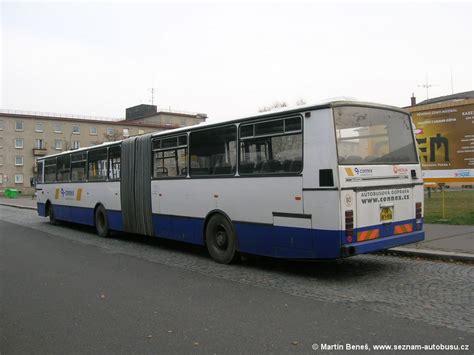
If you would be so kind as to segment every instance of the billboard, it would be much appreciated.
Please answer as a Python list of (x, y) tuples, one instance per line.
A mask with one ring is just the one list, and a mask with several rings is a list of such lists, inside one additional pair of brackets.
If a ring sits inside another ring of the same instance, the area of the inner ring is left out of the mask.
[(474, 182), (474, 103), (455, 106), (451, 102), (449, 107), (437, 108), (432, 108), (421, 111), (412, 112), (413, 121), (416, 127), (415, 132), (423, 174), (425, 181), (448, 182)]

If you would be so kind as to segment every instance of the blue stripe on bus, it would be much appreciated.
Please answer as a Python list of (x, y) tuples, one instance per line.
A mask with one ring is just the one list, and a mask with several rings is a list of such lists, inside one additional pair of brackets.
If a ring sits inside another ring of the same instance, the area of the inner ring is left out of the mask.
[[(237, 238), (239, 251), (259, 255), (283, 258), (326, 259), (341, 258), (341, 248), (354, 247), (355, 254), (371, 252), (423, 240), (425, 233), (421, 231), (393, 236), (384, 236), (374, 240), (342, 245), (345, 231), (312, 229), (277, 226), (265, 224), (234, 222)], [(152, 219), (155, 237), (177, 240), (199, 245), (204, 245), (203, 233), (204, 229), (204, 218), (196, 218), (190, 217), (153, 214)], [(53, 205), (56, 219), (89, 225), (94, 225), (93, 209), (67, 206)], [(107, 211), (107, 215), (110, 230), (123, 231), (122, 211)], [(394, 225), (406, 223), (414, 223), (415, 219), (397, 222), (387, 228), (387, 232), (393, 231)], [(39, 216), (45, 216), (45, 207), (44, 203), (37, 203)], [(354, 232), (377, 228), (385, 228), (381, 224), (357, 229)]]
[(38, 215), (42, 217), (46, 217), (46, 205), (43, 203), (37, 202), (37, 209)]
[(122, 212), (120, 211), (111, 210), (107, 210), (107, 218), (109, 226), (109, 229), (117, 231), (123, 231), (123, 225)]
[[(73, 206), (68, 206), (53, 204), (53, 208), (56, 219), (69, 222), (93, 226), (95, 225), (94, 220), (94, 208), (89, 208)], [(110, 229), (119, 231), (123, 230), (122, 217), (121, 211), (115, 211), (107, 210), (107, 217)], [(39, 216), (46, 217), (46, 205), (43, 203), (37, 203), (37, 210)]]
[[(234, 222), (237, 237), (238, 251), (260, 255), (287, 258), (336, 258), (340, 256), (340, 231), (319, 230), (289, 227), (285, 227), (263, 224)], [(205, 219), (201, 218), (196, 218), (153, 214), (154, 233), (156, 237), (176, 240), (204, 246), (203, 232)]]
[(200, 245), (204, 244), (203, 238), (204, 218), (196, 218), (181, 216), (176, 216), (153, 214), (152, 218), (154, 234), (157, 237), (182, 241), (194, 244)]
[(76, 223), (92, 226), (94, 226), (94, 208), (89, 208), (72, 206), (68, 206), (53, 204), (54, 215), (57, 220), (61, 220)]
[(340, 257), (340, 248), (341, 232), (337, 231), (287, 227), (248, 223), (236, 223), (235, 226), (238, 240), (239, 250), (243, 252), (267, 256), (286, 258), (336, 258)]

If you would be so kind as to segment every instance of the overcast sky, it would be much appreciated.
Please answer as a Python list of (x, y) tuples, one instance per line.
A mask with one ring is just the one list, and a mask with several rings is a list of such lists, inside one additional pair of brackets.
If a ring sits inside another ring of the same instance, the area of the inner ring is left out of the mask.
[(426, 90), (417, 86), (425, 82), (426, 72), (431, 85), (430, 97), (451, 94), (451, 73), (455, 92), (473, 90), (473, 8), (468, 2), (378, 4), (374, 2), (353, 4), (240, 3), (223, 5), (212, 3), (121, 3), (60, 3), (56, 2), (22, 3), (2, 2), (1, 7), (1, 78), (0, 108), (104, 116), (123, 117), (126, 107), (151, 102), (150, 87), (156, 88), (155, 102), (159, 107), (207, 113), (212, 120), (223, 120), (253, 114), (261, 107), (280, 99), (292, 104), (301, 99), (311, 102), (338, 96), (346, 96), (399, 106), (408, 106), (413, 91), (420, 101), (426, 98)]

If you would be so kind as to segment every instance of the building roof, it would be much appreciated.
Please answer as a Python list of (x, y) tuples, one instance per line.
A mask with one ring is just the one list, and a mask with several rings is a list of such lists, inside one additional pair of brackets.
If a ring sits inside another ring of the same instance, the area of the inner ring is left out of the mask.
[(207, 119), (208, 118), (207, 114), (201, 113), (195, 113), (180, 111), (167, 111), (163, 109), (162, 111), (161, 109), (154, 113), (146, 114), (142, 116), (129, 118), (126, 119), (127, 122), (144, 119), (161, 115), (170, 115), (180, 117), (199, 118), (203, 119)]
[(119, 125), (124, 126), (128, 126), (150, 128), (165, 129), (176, 128), (169, 125), (159, 124), (155, 124), (135, 122), (126, 120), (98, 119), (90, 119), (85, 117), (81, 118), (66, 117), (56, 116), (49, 116), (46, 114), (40, 114), (18, 113), (11, 113), (7, 111), (0, 111), (0, 116), (7, 117), (25, 119), (34, 119), (55, 121), (78, 122), (76, 123), (93, 124), (91, 123), (100, 124)]
[(442, 102), (455, 100), (474, 99), (474, 91), (467, 91), (465, 92), (457, 93), (455, 94), (442, 96), (425, 100), (418, 103), (415, 106), (425, 105), (437, 103)]

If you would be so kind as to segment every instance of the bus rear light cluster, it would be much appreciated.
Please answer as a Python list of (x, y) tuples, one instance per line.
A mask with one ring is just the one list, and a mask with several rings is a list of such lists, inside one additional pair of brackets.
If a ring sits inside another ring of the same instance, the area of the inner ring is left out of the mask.
[(421, 230), (423, 221), (422, 220), (422, 204), (421, 202), (417, 202), (415, 206), (416, 208), (416, 216), (415, 214), (416, 220), (416, 228), (417, 230)]
[(345, 232), (346, 240), (348, 243), (352, 243), (353, 239), (353, 225), (354, 227), (353, 218), (353, 211), (351, 210), (347, 210), (349, 211), (345, 211)]

